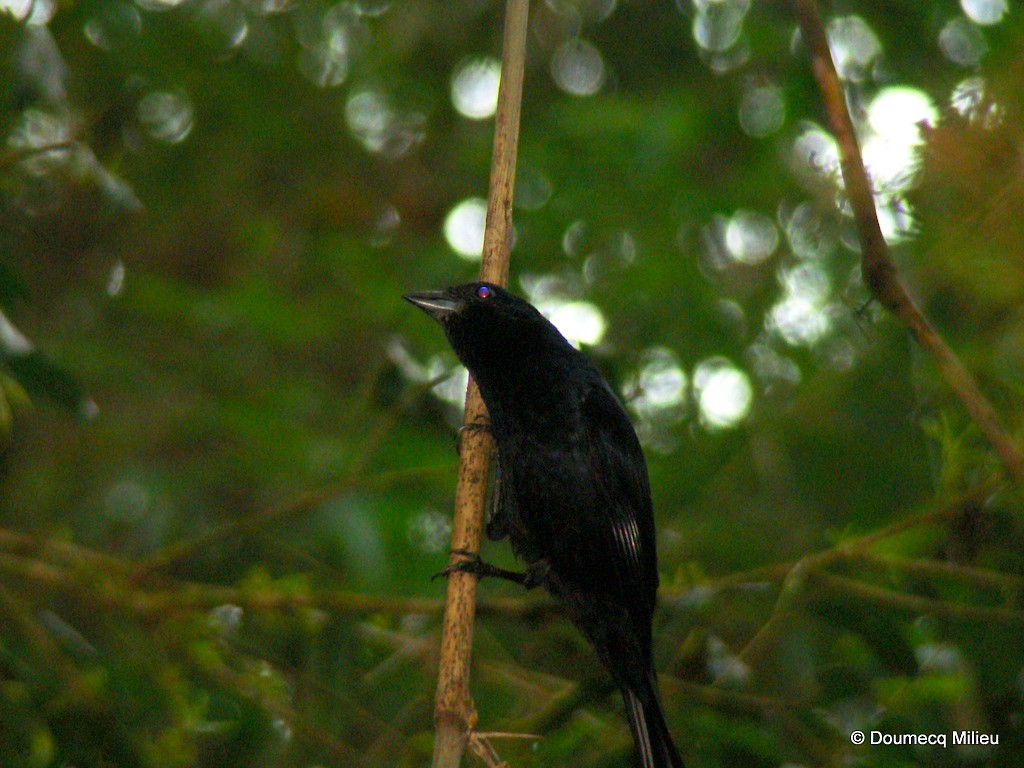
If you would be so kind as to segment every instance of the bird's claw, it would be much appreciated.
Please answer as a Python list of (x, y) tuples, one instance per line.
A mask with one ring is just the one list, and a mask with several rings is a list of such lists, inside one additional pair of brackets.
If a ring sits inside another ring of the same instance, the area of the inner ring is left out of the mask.
[(431, 582), (441, 577), (446, 577), (456, 572), (469, 573), (476, 575), (480, 575), (477, 571), (482, 564), (479, 554), (463, 549), (453, 549), (450, 554), (465, 558), (465, 559), (453, 563), (436, 573), (431, 578)]
[(440, 576), (449, 576), (453, 573), (465, 573), (474, 575), (479, 579), (490, 577), (498, 578), (525, 586), (532, 586), (529, 574), (506, 570), (482, 561), (479, 554), (461, 549), (452, 549), (451, 554), (465, 558), (446, 567), (432, 577), (432, 581)]
[(462, 425), (458, 428), (455, 437), (456, 452), (461, 456), (461, 448), (464, 431), (473, 431), (490, 432), (491, 428), (489, 423), (481, 422), (470, 422)]

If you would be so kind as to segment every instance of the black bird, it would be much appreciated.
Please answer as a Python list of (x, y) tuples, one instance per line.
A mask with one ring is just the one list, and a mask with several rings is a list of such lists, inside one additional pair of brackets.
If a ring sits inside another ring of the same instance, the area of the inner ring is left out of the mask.
[(646, 464), (637, 436), (622, 405), (592, 362), (572, 345), (529, 303), (491, 283), (473, 283), (435, 291), (412, 293), (403, 297), (440, 323), (454, 351), (476, 380), (489, 413), (498, 456), (496, 493), (486, 531), (492, 541), (508, 537), (516, 555), (526, 563), (526, 573), (516, 575), (469, 557), (454, 569), (511, 579), (528, 587), (543, 585), (565, 608), (567, 614), (593, 647), (621, 690), (630, 726), (643, 768), (682, 768), (683, 764), (666, 725), (651, 653), (651, 626), (658, 584), (653, 515)]

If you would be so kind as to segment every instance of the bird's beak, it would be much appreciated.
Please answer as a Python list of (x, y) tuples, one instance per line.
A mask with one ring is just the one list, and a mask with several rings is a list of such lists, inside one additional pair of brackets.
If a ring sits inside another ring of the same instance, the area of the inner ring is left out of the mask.
[(405, 300), (416, 306), (425, 312), (438, 322), (443, 322), (448, 316), (460, 311), (463, 305), (463, 301), (450, 297), (445, 291), (424, 291), (407, 294), (403, 296)]

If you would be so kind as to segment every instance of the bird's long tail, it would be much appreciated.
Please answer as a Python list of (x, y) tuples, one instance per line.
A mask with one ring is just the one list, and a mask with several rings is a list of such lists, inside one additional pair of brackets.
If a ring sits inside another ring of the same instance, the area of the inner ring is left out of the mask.
[(667, 728), (654, 671), (652, 669), (645, 679), (636, 687), (622, 686), (622, 692), (627, 716), (639, 756), (641, 768), (684, 768), (683, 762)]

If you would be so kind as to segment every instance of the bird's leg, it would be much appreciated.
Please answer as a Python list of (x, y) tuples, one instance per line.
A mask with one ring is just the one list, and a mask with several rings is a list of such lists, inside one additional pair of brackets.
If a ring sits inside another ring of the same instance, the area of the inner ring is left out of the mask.
[[(475, 575), (480, 579), (488, 577), (498, 578), (519, 584), (529, 589), (540, 583), (535, 572), (535, 567), (531, 566), (526, 572), (519, 572), (507, 570), (482, 561), (477, 553), (470, 552), (466, 550), (457, 549), (452, 550), (452, 554), (465, 558), (445, 568), (433, 576), (432, 580), (442, 576), (447, 576), (456, 572), (468, 573)], [(545, 566), (544, 573), (548, 570)]]
[(464, 431), (477, 431), (490, 432), (490, 424), (482, 422), (471, 422), (461, 425), (456, 433), (455, 440), (456, 450), (457, 454), (461, 455), (461, 447)]
[(442, 576), (447, 576), (455, 572), (469, 573), (475, 575), (479, 578), (492, 577), (499, 578), (526, 586), (528, 574), (503, 569), (481, 560), (479, 554), (460, 549), (454, 549), (452, 554), (465, 558), (443, 569), (432, 577), (432, 580)]

